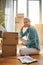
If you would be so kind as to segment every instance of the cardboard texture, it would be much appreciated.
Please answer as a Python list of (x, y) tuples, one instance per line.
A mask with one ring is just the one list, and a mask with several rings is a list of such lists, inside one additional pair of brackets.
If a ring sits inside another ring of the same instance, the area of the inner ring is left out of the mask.
[(17, 51), (17, 45), (2, 45), (2, 56), (15, 56)]
[(8, 32), (4, 32), (3, 35), (3, 44), (18, 44), (18, 33), (14, 33)]
[(17, 14), (15, 20), (15, 31), (19, 33), (22, 26), (23, 26), (24, 22), (24, 14)]
[(2, 56), (13, 56), (14, 55), (15, 57), (17, 50), (18, 38), (18, 33), (13, 33), (15, 32), (11, 33), (13, 32), (5, 32), (3, 33), (3, 37), (2, 50)]
[(43, 45), (43, 24), (36, 24), (35, 26), (39, 36), (40, 44)]

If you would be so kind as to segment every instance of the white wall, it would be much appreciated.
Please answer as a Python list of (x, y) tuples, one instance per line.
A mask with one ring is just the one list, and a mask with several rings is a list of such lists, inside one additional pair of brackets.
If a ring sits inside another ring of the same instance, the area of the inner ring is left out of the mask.
[(18, 0), (18, 9), (17, 13), (24, 13), (24, 17), (27, 17), (27, 0)]
[(40, 22), (40, 8), (39, 1), (29, 1), (28, 5), (29, 3), (29, 9), (28, 7), (29, 11), (29, 15), (28, 13), (29, 16), (28, 16), (31, 21), (32, 26), (33, 25), (41, 23)]

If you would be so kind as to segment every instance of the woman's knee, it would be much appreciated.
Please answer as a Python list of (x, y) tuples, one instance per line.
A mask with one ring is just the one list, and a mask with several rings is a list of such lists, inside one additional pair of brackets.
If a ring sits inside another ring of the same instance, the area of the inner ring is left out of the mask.
[(20, 55), (28, 55), (28, 50), (25, 48), (21, 48), (19, 51)]
[(23, 55), (23, 50), (21, 48), (19, 51), (20, 55)]

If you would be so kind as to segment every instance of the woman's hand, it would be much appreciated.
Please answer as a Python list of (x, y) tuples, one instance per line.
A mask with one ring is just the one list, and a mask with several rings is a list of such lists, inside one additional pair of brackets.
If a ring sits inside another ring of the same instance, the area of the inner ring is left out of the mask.
[(25, 24), (22, 28), (22, 29), (27, 27)]
[(23, 43), (21, 43), (21, 45), (26, 45)]

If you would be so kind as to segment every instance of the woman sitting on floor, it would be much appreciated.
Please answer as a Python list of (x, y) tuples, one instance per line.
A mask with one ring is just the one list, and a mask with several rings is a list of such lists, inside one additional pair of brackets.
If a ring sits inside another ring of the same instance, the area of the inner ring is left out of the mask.
[[(33, 55), (33, 54), (39, 54), (39, 51), (40, 51), (39, 38), (38, 38), (38, 35), (36, 29), (34, 28), (34, 26), (30, 25), (30, 20), (28, 18), (24, 18), (24, 24), (23, 27), (21, 28), (21, 30), (20, 30), (20, 38), (23, 42), (25, 42), (23, 43), (26, 47), (25, 48), (21, 48), (20, 51), (19, 51), (21, 55), (29, 55), (32, 54)], [(24, 38), (27, 38), (24, 40)], [(25, 31), (24, 30), (25, 30)], [(25, 43), (25, 44), (24, 43)]]

